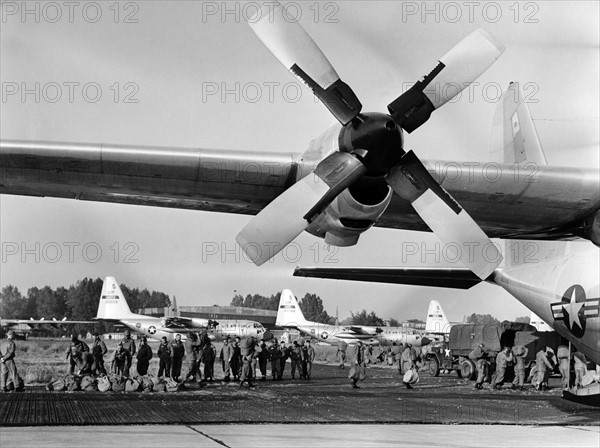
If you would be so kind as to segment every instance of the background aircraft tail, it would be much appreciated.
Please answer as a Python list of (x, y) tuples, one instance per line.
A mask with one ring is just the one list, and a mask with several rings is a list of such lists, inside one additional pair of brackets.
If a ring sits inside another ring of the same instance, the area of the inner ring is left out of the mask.
[(106, 277), (103, 284), (99, 305), (96, 318), (101, 319), (119, 320), (127, 317), (133, 315), (121, 290), (115, 278), (113, 277)]
[(425, 331), (427, 333), (444, 333), (449, 332), (450, 325), (448, 320), (441, 306), (438, 301), (434, 300), (430, 301), (427, 315)]
[(549, 325), (532, 311), (531, 313), (530, 320), (530, 324), (534, 326), (538, 332), (546, 332), (553, 331), (553, 328)]
[(492, 161), (501, 162), (508, 164), (522, 163), (529, 162), (538, 166), (547, 165), (547, 161), (539, 140), (538, 135), (527, 104), (527, 99), (518, 82), (512, 82), (498, 103), (494, 116), (492, 131), (492, 145), (491, 149)]
[(291, 290), (285, 289), (281, 293), (279, 305), (277, 314), (276, 323), (277, 326), (285, 327), (302, 325), (308, 323), (304, 317), (297, 300)]

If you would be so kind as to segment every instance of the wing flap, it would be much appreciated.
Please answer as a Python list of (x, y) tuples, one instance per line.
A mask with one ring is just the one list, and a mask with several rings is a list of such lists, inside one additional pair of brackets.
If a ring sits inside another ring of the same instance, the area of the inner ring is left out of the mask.
[(357, 281), (424, 286), (430, 286), (460, 289), (468, 289), (483, 281), (467, 268), (389, 268), (385, 267), (363, 268), (356, 267), (348, 268), (341, 268), (297, 267), (294, 272), (293, 276)]

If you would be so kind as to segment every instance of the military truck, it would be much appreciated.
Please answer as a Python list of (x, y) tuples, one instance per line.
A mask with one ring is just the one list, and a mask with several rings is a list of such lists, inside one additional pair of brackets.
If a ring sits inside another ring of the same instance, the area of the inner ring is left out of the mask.
[(516, 345), (523, 345), (528, 348), (528, 354), (525, 360), (526, 376), (535, 362), (535, 358), (538, 351), (548, 346), (554, 349), (561, 344), (562, 338), (555, 332), (537, 332), (534, 326), (524, 323), (504, 321), (500, 323), (488, 324), (458, 324), (453, 326), (448, 337), (443, 343), (435, 344), (431, 347), (431, 351), (425, 355), (425, 360), (428, 364), (428, 371), (433, 376), (438, 376), (441, 371), (448, 372), (455, 371), (459, 377), (474, 380), (477, 376), (475, 363), (467, 356), (480, 343), (484, 343), (490, 364), (490, 375), (495, 369), (495, 360), (498, 353), (505, 346), (512, 347)]

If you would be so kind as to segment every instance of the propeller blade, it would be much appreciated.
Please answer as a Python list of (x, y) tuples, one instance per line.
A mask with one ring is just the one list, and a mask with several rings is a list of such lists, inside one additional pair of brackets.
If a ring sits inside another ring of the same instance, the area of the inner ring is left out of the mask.
[(319, 48), (298, 22), (287, 17), (282, 5), (278, 3), (273, 7), (273, 2), (269, 2), (248, 21), (251, 28), (263, 43), (283, 65), (312, 90), (315, 95), (343, 125), (347, 124), (360, 113), (362, 105), (350, 87), (342, 81), (329, 61)]
[[(457, 44), (441, 58), (433, 69), (412, 87), (387, 106), (388, 110), (396, 122), (400, 124), (405, 131), (409, 133), (415, 130), (428, 120), (432, 112), (445, 104), (465, 89), (493, 64), (505, 50), (504, 46), (485, 30), (477, 29)], [(425, 92), (426, 87), (435, 81), (435, 86)]]
[(484, 281), (502, 261), (502, 257), (497, 248), (478, 225), (454, 199), (430, 174), (412, 150), (401, 158), (400, 164), (392, 169), (386, 180), (397, 195), (411, 202), (412, 206), (423, 220), (443, 243), (447, 245), (448, 252), (451, 253), (480, 278)]
[(260, 266), (277, 254), (305, 230), (315, 217), (319, 215), (341, 192), (347, 188), (366, 172), (366, 168), (357, 157), (349, 153), (335, 152), (319, 163), (315, 171), (294, 184), (274, 200), (249, 222), (237, 236), (236, 240), (246, 254), (256, 265)]

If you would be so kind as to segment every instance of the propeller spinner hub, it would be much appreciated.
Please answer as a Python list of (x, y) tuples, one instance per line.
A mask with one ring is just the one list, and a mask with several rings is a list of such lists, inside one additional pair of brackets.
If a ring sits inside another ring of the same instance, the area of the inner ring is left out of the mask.
[(368, 171), (368, 176), (382, 176), (387, 174), (393, 166), (395, 166), (404, 154), (403, 145), (403, 131), (389, 115), (381, 113), (367, 113), (359, 115), (351, 122), (342, 128), (339, 135), (339, 147), (342, 152), (353, 152), (357, 150), (365, 150), (366, 154), (362, 160)]

